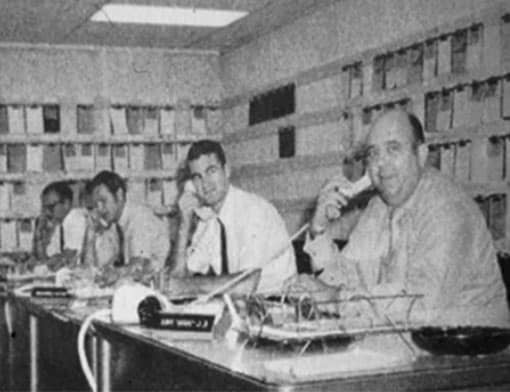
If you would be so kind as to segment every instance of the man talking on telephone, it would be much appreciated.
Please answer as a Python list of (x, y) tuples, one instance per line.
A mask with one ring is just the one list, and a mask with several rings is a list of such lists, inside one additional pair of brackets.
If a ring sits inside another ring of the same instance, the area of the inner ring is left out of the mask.
[[(203, 291), (210, 291), (232, 278), (232, 274), (248, 269), (261, 268), (259, 291), (280, 290), (283, 281), (296, 272), (295, 257), (284, 222), (273, 205), (259, 196), (244, 191), (230, 184), (230, 170), (222, 147), (217, 141), (203, 140), (192, 144), (187, 155), (187, 165), (190, 177), (178, 201), (181, 217), (177, 243), (177, 249), (172, 276), (177, 277), (169, 282), (170, 290), (174, 291), (180, 287), (184, 290), (193, 286)], [(182, 279), (187, 276), (194, 276), (190, 279)]]
[(450, 179), (434, 169), (425, 167), (427, 151), (421, 124), (415, 115), (399, 110), (383, 113), (374, 123), (367, 137), (366, 150), (367, 171), (376, 192), (349, 232), (347, 245), (340, 252), (333, 242), (335, 227), (342, 224), (344, 207), (348, 202), (352, 184), (341, 175), (324, 185), (319, 194), (305, 247), (319, 276), (301, 275), (288, 281), (291, 286), (304, 288), (308, 291), (321, 291), (320, 299), (336, 299), (348, 292), (376, 295), (407, 293), (423, 294), (423, 298), (415, 306), (414, 320), (443, 325), (507, 325), (509, 318), (504, 287), (491, 236), (481, 212), (471, 197)]

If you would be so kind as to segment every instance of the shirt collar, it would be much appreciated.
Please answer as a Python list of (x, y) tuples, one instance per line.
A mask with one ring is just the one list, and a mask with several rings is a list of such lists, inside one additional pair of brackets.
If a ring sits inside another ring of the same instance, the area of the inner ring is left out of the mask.
[(131, 204), (130, 203), (126, 201), (124, 205), (123, 210), (119, 219), (117, 223), (122, 227), (124, 227), (127, 225), (130, 213), (131, 208)]

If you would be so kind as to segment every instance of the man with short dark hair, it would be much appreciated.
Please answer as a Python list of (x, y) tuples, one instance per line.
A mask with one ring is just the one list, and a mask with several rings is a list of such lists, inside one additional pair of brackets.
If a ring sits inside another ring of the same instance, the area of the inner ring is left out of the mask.
[(148, 277), (164, 268), (170, 248), (170, 241), (168, 228), (165, 222), (155, 215), (150, 207), (143, 205), (136, 205), (126, 200), (127, 188), (123, 179), (116, 173), (109, 171), (101, 171), (92, 180), (90, 186), (94, 208), (102, 225), (109, 227), (114, 224), (117, 228), (120, 240), (120, 254), (118, 264), (127, 268), (127, 275), (132, 274)]
[(342, 209), (349, 201), (349, 189), (353, 185), (341, 175), (329, 181), (320, 191), (305, 248), (311, 256), (316, 270), (323, 270), (318, 279), (301, 275), (295, 283), (309, 290), (322, 290), (321, 298), (335, 299), (344, 290), (374, 294), (416, 293), (424, 296), (413, 309), (412, 320), (436, 325), (508, 325), (509, 314), (505, 296), (505, 290), (499, 269), (491, 236), (481, 212), (470, 196), (451, 180), (434, 169), (424, 167), (427, 150), (420, 124), (416, 117), (400, 110), (394, 110), (383, 114), (374, 122), (367, 141), (367, 170), (377, 194), (372, 198), (348, 236), (348, 243), (340, 252), (332, 242), (334, 227), (342, 221)]
[[(196, 274), (207, 275), (189, 280), (175, 280), (170, 285), (181, 285), (196, 284), (206, 291), (229, 279), (229, 275), (253, 268), (262, 268), (259, 291), (279, 290), (283, 281), (297, 271), (293, 251), (285, 225), (274, 206), (257, 195), (244, 191), (230, 184), (230, 169), (226, 161), (223, 149), (219, 143), (211, 140), (203, 140), (194, 143), (188, 151), (187, 164), (191, 178), (188, 183), (178, 202), (181, 215), (181, 222), (179, 230), (176, 263), (173, 274), (181, 277)], [(195, 229), (192, 228), (194, 220), (198, 221)]]

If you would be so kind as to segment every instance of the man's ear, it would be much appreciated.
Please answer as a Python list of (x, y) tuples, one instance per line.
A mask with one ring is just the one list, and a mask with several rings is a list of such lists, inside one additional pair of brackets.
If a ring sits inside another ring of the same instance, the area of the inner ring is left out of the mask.
[(117, 202), (118, 203), (122, 202), (123, 204), (125, 201), (126, 195), (122, 188), (120, 188), (116, 191), (115, 196), (115, 198)]
[(231, 175), (231, 169), (229, 164), (227, 163), (225, 163), (224, 167), (227, 179), (231, 180), (230, 179)]
[(420, 145), (419, 144), (417, 154), (418, 152), (418, 158), (420, 167), (424, 167), (426, 163), (428, 154), (428, 145), (427, 145), (424, 143)]

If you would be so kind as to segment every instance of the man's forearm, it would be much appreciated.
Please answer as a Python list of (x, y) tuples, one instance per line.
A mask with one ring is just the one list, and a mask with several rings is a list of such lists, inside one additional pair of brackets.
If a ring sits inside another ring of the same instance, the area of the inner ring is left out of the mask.
[(191, 219), (187, 218), (185, 219), (181, 219), (181, 223), (179, 229), (177, 237), (176, 245), (176, 249), (174, 253), (174, 262), (171, 268), (172, 274), (182, 276), (186, 276), (188, 272), (186, 266), (186, 252), (190, 237), (191, 225)]

